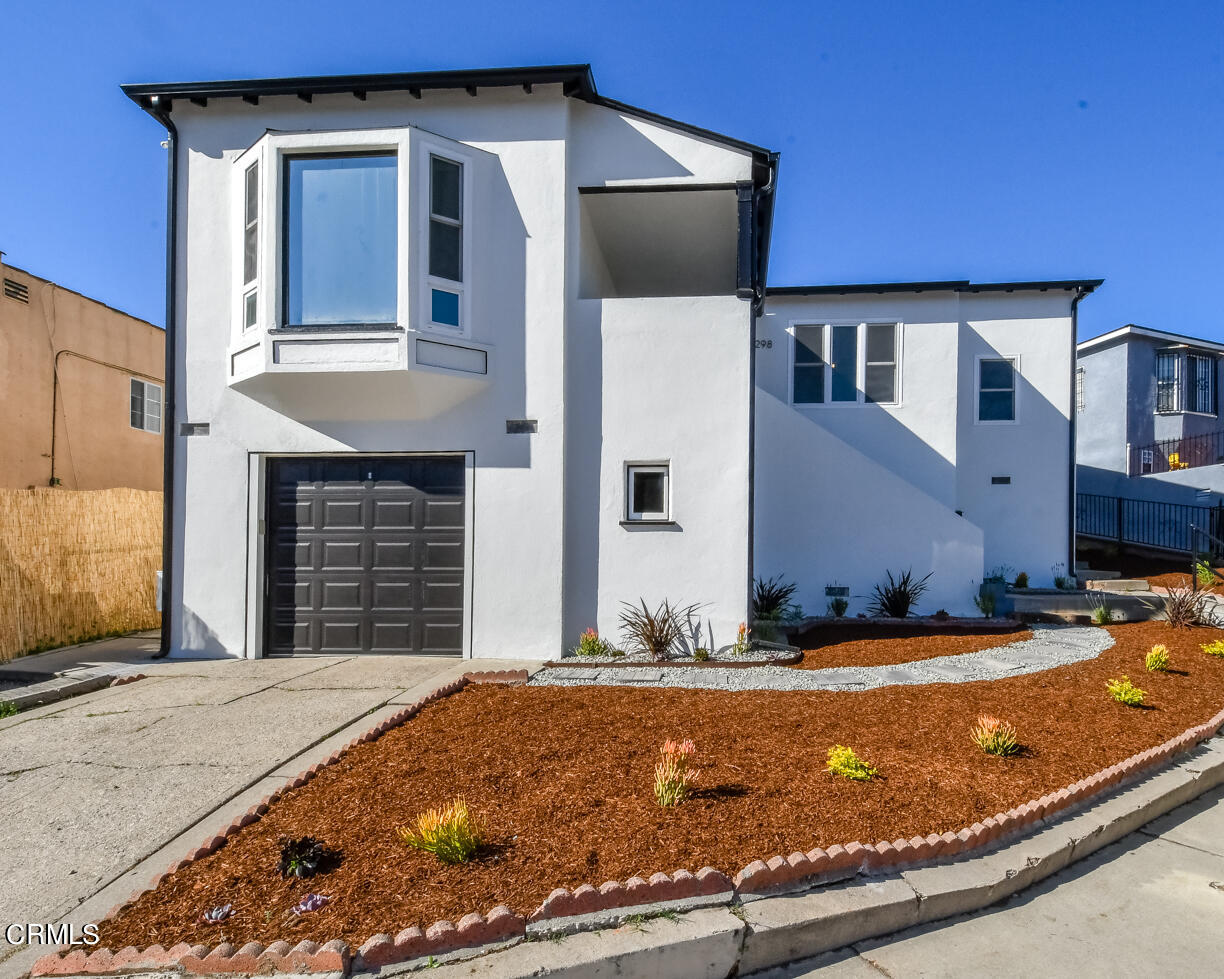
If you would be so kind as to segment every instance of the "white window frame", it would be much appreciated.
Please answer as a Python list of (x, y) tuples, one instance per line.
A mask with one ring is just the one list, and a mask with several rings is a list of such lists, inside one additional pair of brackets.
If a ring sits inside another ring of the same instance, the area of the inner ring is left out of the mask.
[[(1021, 357), (1017, 354), (990, 353), (976, 355), (974, 363), (974, 417), (976, 425), (990, 426), (1019, 424), (1021, 413), (1020, 385), (1021, 371)], [(984, 419), (980, 418), (981, 372), (981, 363), (987, 360), (1007, 360), (1013, 363), (1013, 419)]]
[[(414, 161), (414, 176), (419, 184), (417, 202), (419, 218), (416, 230), (416, 240), (419, 246), (418, 280), (421, 284), (421, 294), (417, 308), (419, 328), (422, 332), (433, 332), (453, 337), (468, 338), (471, 334), (470, 302), (472, 266), (471, 256), (473, 236), (472, 223), (472, 186), (475, 161), (471, 155), (456, 150), (454, 146), (422, 135), (418, 138)], [(462, 166), (460, 216), (461, 240), (461, 266), (462, 282), (432, 276), (429, 271), (431, 202), (431, 158), (436, 157)], [(434, 322), (432, 318), (432, 294), (435, 289), (459, 295), (459, 327)]]
[(1076, 413), (1081, 413), (1085, 411), (1086, 403), (1084, 386), (1085, 380), (1085, 368), (1081, 366), (1076, 368), (1075, 375), (1075, 407)]
[[(239, 261), (241, 268), (238, 277), (242, 280), (240, 294), (239, 333), (253, 332), (258, 326), (260, 319), (258, 302), (259, 298), (262, 264), (261, 257), (261, 237), (264, 232), (262, 189), (264, 178), (263, 162), (258, 154), (242, 168), (242, 200), (240, 205), (242, 233)], [(245, 262), (246, 232), (250, 229), (252, 222), (255, 226), (256, 242), (254, 276), (246, 277)], [(253, 169), (255, 174), (256, 189), (254, 221), (249, 218), (246, 211), (248, 177)], [(248, 324), (246, 313), (248, 301), (254, 298), (254, 320)]]
[[(234, 160), (232, 203), (231, 241), (236, 242), (233, 258), (233, 335), (238, 338), (251, 331), (244, 331), (245, 296), (252, 290), (243, 280), (243, 250), (245, 175), (250, 164), (258, 159), (260, 167), (259, 245), (257, 263), (257, 324), (268, 329), (284, 329), (283, 282), (284, 175), (286, 157), (322, 154), (394, 152), (397, 159), (397, 307), (396, 324), (403, 329), (410, 324), (413, 259), (420, 235), (412, 220), (411, 184), (413, 165), (412, 128), (396, 128), (327, 132), (267, 133)], [(293, 331), (326, 333), (365, 332), (362, 326), (295, 327)]]
[[(903, 404), (902, 382), (904, 354), (903, 350), (905, 330), (903, 322), (882, 318), (835, 320), (799, 319), (788, 321), (787, 400), (791, 406), (804, 409), (824, 410), (846, 408), (870, 404), (894, 408)], [(867, 402), (865, 396), (867, 327), (871, 325), (891, 325), (895, 325), (894, 364), (895, 375), (894, 401)], [(824, 401), (796, 403), (794, 389), (795, 354), (797, 339), (796, 327), (823, 327), (821, 358), (824, 372)], [(852, 401), (832, 401), (832, 378), (831, 351), (833, 330), (838, 327), (856, 327), (856, 399)]]
[[(129, 408), (128, 413), (129, 427), (135, 430), (148, 432), (161, 435), (162, 431), (163, 420), (163, 390), (162, 385), (136, 377), (129, 377)], [(130, 399), (132, 388), (136, 385), (141, 385), (142, 405), (141, 403), (142, 425), (138, 426), (132, 424)], [(150, 413), (149, 404), (156, 404), (156, 413)]]
[[(672, 482), (670, 472), (670, 460), (645, 462), (626, 462), (624, 467), (625, 521), (631, 523), (672, 523)], [(633, 475), (639, 472), (651, 472), (662, 473), (664, 480), (664, 507), (662, 511), (634, 511), (633, 506)]]

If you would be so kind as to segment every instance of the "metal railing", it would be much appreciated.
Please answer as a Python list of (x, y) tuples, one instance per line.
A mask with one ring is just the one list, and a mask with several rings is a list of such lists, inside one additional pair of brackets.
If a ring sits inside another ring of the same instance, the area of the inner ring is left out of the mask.
[(1211, 465), (1224, 462), (1224, 430), (1199, 435), (1162, 440), (1140, 446), (1130, 446), (1128, 454), (1128, 476), (1163, 473)]
[[(1193, 555), (1208, 553), (1196, 547), (1201, 537), (1224, 538), (1224, 505), (1211, 507), (1158, 502), (1095, 494), (1078, 493), (1076, 510), (1076, 530), (1078, 535)], [(1213, 540), (1209, 544), (1211, 557), (1224, 556), (1224, 546)]]

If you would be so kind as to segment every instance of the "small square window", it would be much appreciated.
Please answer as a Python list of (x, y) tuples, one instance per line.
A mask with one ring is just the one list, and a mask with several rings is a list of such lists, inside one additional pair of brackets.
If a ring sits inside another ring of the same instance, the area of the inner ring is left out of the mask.
[(669, 466), (665, 464), (627, 465), (627, 521), (669, 521)]
[(459, 298), (457, 294), (434, 288), (432, 292), (431, 311), (431, 319), (436, 324), (456, 327), (460, 326)]

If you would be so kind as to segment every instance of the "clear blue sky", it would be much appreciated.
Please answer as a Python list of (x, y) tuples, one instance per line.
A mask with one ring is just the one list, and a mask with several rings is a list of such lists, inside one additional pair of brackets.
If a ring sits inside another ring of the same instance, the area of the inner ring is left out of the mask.
[(558, 2), (257, 2), (5, 2), (0, 79), (0, 242), (6, 261), (160, 324), (163, 318), (164, 132), (117, 90), (119, 83), (582, 62), (592, 62), (601, 93), (783, 151), (770, 281), (777, 284), (960, 278), (987, 280), (1104, 276), (1107, 285), (1080, 307), (1082, 337), (1131, 322), (1224, 340), (1224, 315), (1217, 290), (1224, 268), (1224, 10), (1222, 2), (861, 2)]

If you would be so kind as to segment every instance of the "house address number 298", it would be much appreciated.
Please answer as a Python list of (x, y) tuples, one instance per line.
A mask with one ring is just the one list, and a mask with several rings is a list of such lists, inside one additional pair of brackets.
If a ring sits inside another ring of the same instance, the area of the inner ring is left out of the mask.
[(755, 339), (755, 347), (759, 349), (768, 349), (773, 347), (773, 339)]

